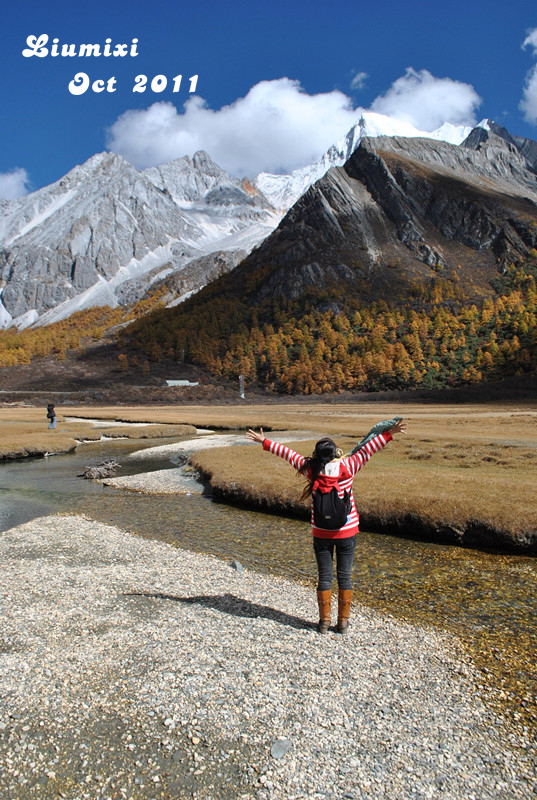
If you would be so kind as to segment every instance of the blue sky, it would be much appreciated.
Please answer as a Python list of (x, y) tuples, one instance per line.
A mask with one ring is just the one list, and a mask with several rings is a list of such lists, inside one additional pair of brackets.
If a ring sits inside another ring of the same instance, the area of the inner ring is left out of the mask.
[[(450, 3), (334, 0), (330, 4), (307, 0), (198, 0), (153, 0), (142, 5), (120, 0), (77, 2), (21, 0), (2, 10), (1, 82), (3, 121), (0, 131), (0, 190), (3, 194), (38, 188), (54, 181), (98, 151), (111, 148), (141, 167), (205, 149), (228, 171), (253, 177), (260, 171), (286, 171), (310, 162), (346, 132), (363, 107), (405, 117), (424, 130), (431, 130), (445, 120), (470, 124), (484, 117), (492, 118), (515, 134), (537, 138), (537, 4), (520, 0), (454, 0)], [(57, 37), (60, 45), (104, 44), (111, 37), (112, 47), (138, 40), (136, 57), (24, 57), (28, 36), (48, 36), (48, 49)], [(115, 92), (72, 94), (67, 87), (79, 71), (88, 75), (90, 81), (115, 79)], [(151, 80), (158, 75), (166, 76), (167, 88), (161, 92), (151, 91)], [(132, 92), (137, 74), (149, 78), (145, 93)], [(189, 93), (189, 77), (199, 75), (195, 94)], [(183, 74), (180, 90), (173, 94), (173, 78)]]

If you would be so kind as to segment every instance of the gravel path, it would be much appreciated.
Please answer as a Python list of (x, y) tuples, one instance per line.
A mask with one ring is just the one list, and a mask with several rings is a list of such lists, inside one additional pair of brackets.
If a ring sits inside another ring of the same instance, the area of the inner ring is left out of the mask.
[(475, 686), (480, 679), (453, 639), (361, 609), (355, 610), (349, 635), (318, 635), (311, 627), (316, 615), (314, 591), (285, 580), (256, 574), (213, 558), (185, 551), (76, 516), (50, 516), (14, 528), (0, 537), (0, 587), (3, 621), (0, 645), (0, 797), (12, 800), (62, 798), (81, 800), (103, 798), (228, 800), (321, 798), (362, 800), (436, 798), (455, 800), (527, 800), (533, 793), (530, 743), (511, 733), (483, 703)]

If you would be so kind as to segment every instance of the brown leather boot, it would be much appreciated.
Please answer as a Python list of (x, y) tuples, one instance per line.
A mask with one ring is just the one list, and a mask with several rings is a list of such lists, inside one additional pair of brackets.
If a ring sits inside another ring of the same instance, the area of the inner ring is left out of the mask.
[(352, 589), (346, 590), (339, 589), (338, 594), (338, 618), (337, 629), (339, 633), (343, 634), (347, 632), (352, 598), (353, 593)]
[(319, 622), (317, 628), (318, 632), (324, 634), (328, 632), (331, 620), (331, 590), (318, 590), (317, 595), (319, 610)]

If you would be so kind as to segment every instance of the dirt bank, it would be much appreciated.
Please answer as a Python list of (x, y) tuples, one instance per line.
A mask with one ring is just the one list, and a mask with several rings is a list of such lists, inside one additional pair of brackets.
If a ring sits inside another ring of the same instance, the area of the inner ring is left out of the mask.
[[(536, 479), (534, 462), (527, 458), (535, 452), (522, 446), (499, 449), (503, 457), (496, 456), (497, 448), (488, 443), (465, 449), (461, 444), (454, 455), (450, 443), (417, 442), (398, 440), (372, 459), (355, 479), (355, 493), (362, 529), (423, 540), (514, 553), (537, 554), (537, 516), (531, 487)], [(214, 449), (191, 454), (191, 463), (209, 483), (214, 500), (258, 510), (309, 519), (309, 504), (299, 500), (303, 483), (286, 462), (262, 451), (259, 446), (248, 445), (239, 447)], [(312, 453), (313, 441), (290, 444), (302, 454)], [(352, 441), (343, 438), (336, 440), (345, 452), (351, 448)]]

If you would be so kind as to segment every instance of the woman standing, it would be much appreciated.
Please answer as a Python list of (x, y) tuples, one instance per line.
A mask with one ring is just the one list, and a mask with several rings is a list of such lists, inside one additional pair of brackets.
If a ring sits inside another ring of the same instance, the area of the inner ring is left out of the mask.
[[(262, 428), (257, 432), (249, 430), (246, 437), (252, 441), (261, 443), (264, 449), (287, 460), (308, 482), (301, 498), (312, 497), (311, 518), (314, 550), (316, 557), (319, 577), (317, 589), (319, 612), (318, 632), (327, 633), (331, 619), (331, 589), (333, 577), (333, 561), (335, 549), (338, 587), (338, 614), (337, 631), (344, 634), (347, 630), (352, 596), (351, 572), (359, 524), (359, 518), (352, 490), (353, 479), (358, 471), (368, 462), (372, 455), (385, 447), (396, 433), (406, 433), (406, 425), (400, 420), (388, 430), (375, 436), (352, 455), (344, 458), (331, 438), (324, 438), (318, 441), (311, 457), (304, 457), (284, 445), (270, 440), (264, 436)], [(335, 528), (325, 512), (328, 506), (332, 517), (342, 514), (340, 521)]]

